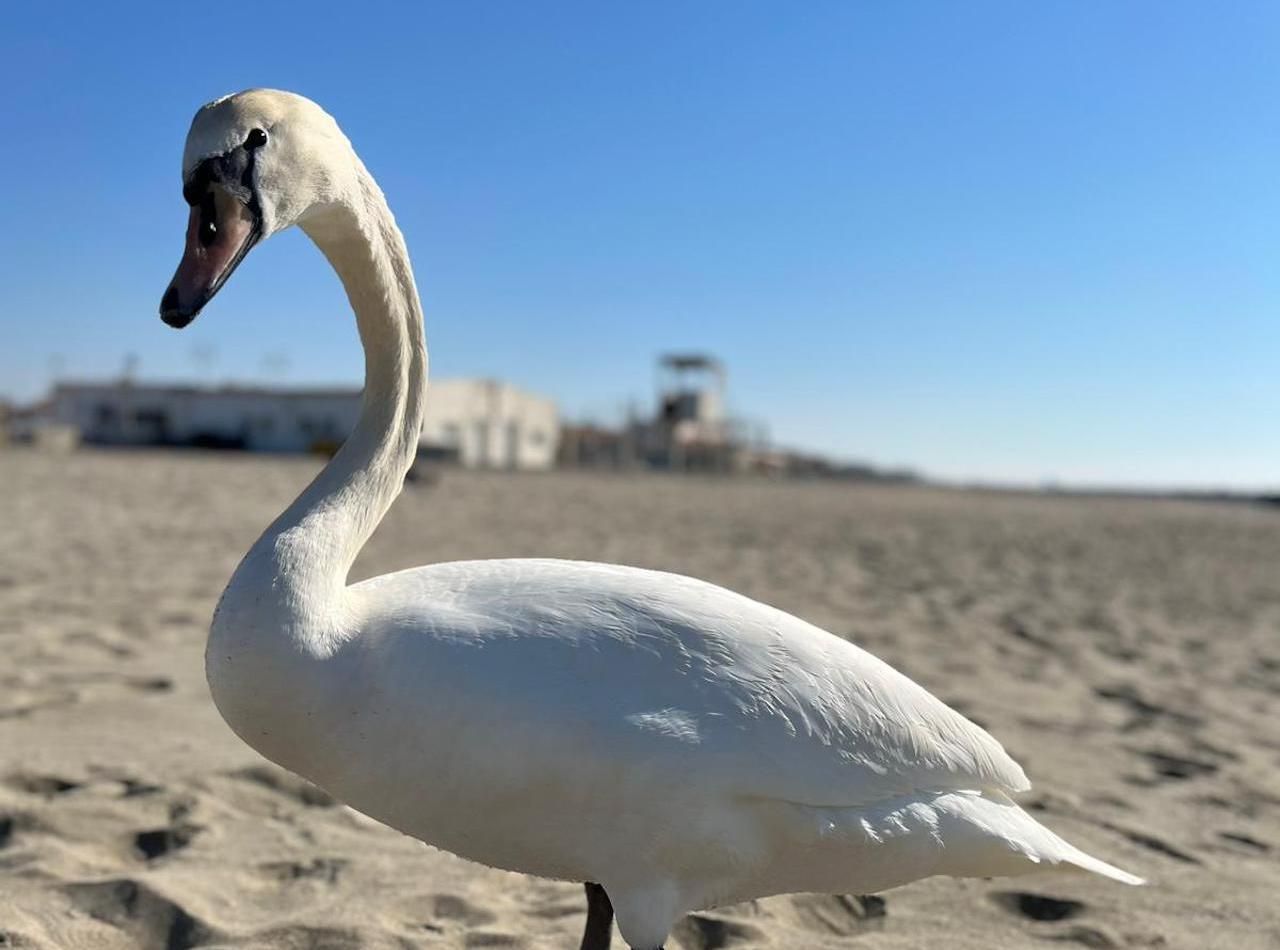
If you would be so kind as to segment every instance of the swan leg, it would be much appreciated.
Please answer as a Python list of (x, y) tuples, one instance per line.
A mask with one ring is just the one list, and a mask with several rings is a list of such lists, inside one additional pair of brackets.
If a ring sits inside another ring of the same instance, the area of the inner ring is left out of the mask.
[(587, 901), (587, 917), (580, 950), (606, 950), (610, 947), (614, 912), (610, 899), (601, 885), (588, 882), (585, 886)]

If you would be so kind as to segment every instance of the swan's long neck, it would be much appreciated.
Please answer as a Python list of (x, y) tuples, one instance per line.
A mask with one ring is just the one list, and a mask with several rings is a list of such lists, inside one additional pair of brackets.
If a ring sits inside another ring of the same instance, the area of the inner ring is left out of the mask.
[(427, 359), (420, 303), (404, 242), (381, 191), (361, 165), (354, 196), (313, 216), (303, 226), (339, 275), (355, 313), (366, 358), (365, 387), (359, 421), (345, 444), (313, 482), (271, 526), (247, 554), (224, 594), (224, 606), (239, 593), (247, 595), (238, 606), (278, 611), (283, 615), (272, 618), (294, 637), (323, 642), (342, 635), (347, 576), (353, 561), (397, 496), (418, 448), (427, 382)]

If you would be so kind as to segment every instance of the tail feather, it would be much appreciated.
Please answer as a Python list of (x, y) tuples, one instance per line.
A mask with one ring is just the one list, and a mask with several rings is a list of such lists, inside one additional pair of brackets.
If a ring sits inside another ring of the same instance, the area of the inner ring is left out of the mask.
[(1147, 884), (1146, 880), (1114, 866), (1090, 855), (1064, 842), (1070, 853), (1060, 860), (1064, 863), (1076, 868), (1103, 876), (1122, 883), (1137, 886)]
[(1003, 837), (1017, 850), (1046, 869), (1059, 868), (1087, 871), (1128, 885), (1142, 885), (1146, 883), (1144, 879), (1090, 855), (1070, 843), (1031, 816), (1006, 795), (997, 791), (988, 790), (979, 801), (993, 802), (996, 820), (992, 820), (991, 812), (987, 809), (987, 820), (991, 822), (989, 827)]

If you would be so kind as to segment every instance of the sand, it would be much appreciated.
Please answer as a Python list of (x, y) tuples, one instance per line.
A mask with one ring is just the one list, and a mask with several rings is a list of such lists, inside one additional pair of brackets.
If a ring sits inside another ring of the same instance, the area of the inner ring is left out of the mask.
[[(532, 476), (456, 473), (406, 492), (355, 568), (359, 577), (438, 559), (545, 554), (625, 562), (700, 575), (796, 613), (876, 652), (994, 733), (1026, 768), (1036, 787), (1024, 798), (1041, 819), (1086, 849), (1152, 880), (1141, 890), (1072, 874), (990, 881), (925, 880), (878, 897), (789, 896), (699, 914), (680, 924), (671, 945), (692, 950), (720, 947), (1000, 948), (1036, 946), (1238, 948), (1280, 947), (1280, 510), (1241, 506), (966, 493), (935, 489), (562, 474)], [(10, 448), (0, 452), (0, 946), (48, 948), (262, 948), (577, 947), (584, 904), (579, 887), (480, 868), (375, 824), (258, 757), (229, 732), (210, 703), (202, 673), (203, 639), (215, 600), (243, 550), (317, 469), (315, 460), (189, 453), (77, 453), (63, 457)]]

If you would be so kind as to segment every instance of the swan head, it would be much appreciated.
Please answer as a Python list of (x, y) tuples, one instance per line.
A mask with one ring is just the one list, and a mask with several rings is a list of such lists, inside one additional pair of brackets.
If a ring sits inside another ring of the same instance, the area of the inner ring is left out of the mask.
[(306, 97), (275, 90), (253, 89), (209, 102), (196, 113), (186, 140), (182, 167), (183, 195), (190, 208), (183, 256), (161, 302), (160, 313), (164, 322), (178, 329), (189, 324), (228, 279), (250, 250), (268, 236), (303, 221), (322, 209), (343, 203), (358, 185), (355, 153), (334, 119)]

